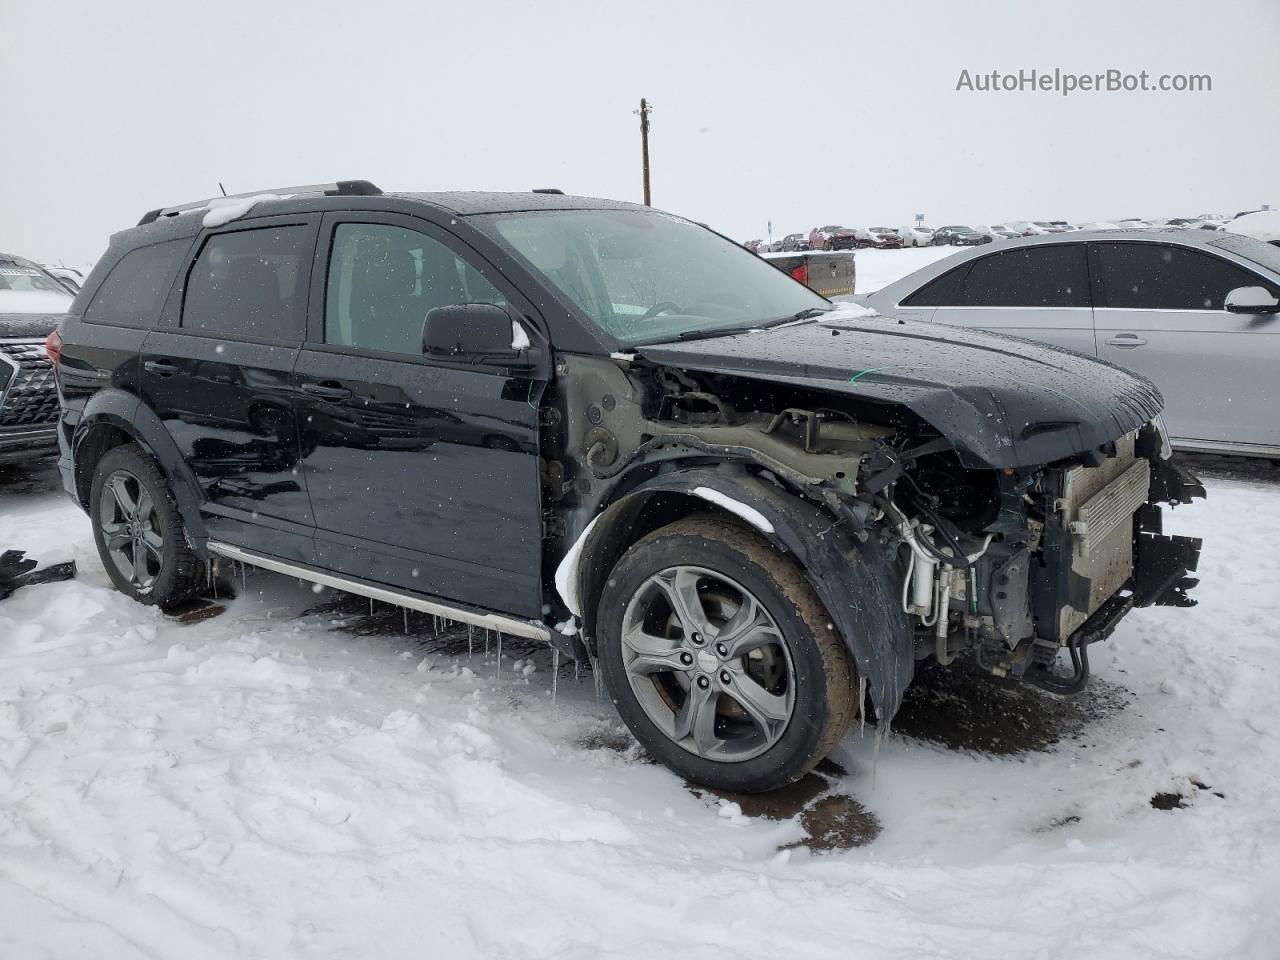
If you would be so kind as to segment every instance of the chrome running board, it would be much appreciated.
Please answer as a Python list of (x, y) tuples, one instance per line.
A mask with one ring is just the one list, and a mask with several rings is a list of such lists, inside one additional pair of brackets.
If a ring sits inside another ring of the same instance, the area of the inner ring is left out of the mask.
[(372, 599), (511, 635), (551, 642), (551, 632), (543, 625), (498, 614), (477, 612), (452, 606), (385, 587), (364, 583), (326, 572), (263, 555), (221, 542), (211, 540), (206, 543), (208, 551), (223, 557)]

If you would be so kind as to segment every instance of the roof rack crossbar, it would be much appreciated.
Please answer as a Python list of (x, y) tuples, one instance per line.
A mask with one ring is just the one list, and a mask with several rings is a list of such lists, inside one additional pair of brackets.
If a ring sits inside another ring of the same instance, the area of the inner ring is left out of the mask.
[(383, 192), (374, 184), (366, 180), (341, 180), (328, 183), (290, 186), (262, 189), (211, 198), (157, 209), (146, 212), (139, 222), (139, 226), (146, 225), (162, 217), (168, 217), (207, 207), (212, 200), (233, 199), (241, 199), (268, 194), (285, 195), (308, 194), (321, 194), (331, 196), (379, 196)]

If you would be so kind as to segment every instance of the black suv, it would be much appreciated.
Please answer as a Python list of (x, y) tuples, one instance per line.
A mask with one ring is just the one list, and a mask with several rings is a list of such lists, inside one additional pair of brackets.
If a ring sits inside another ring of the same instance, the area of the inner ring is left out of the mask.
[[(1020, 676), (1065, 694), (1087, 679), (1087, 644), (1104, 638), (1131, 606), (1186, 602), (1199, 541), (1160, 535), (1160, 502), (1185, 502), (1204, 491), (1170, 459), (1157, 418), (1162, 400), (1150, 383), (1094, 359), (996, 335), (881, 318), (853, 305), (834, 305), (713, 230), (643, 206), (564, 196), (558, 192), (387, 194), (361, 180), (157, 210), (115, 236), (53, 340), (63, 405), (61, 470), (66, 489), (89, 514), (106, 569), (118, 589), (162, 608), (188, 599), (223, 557), (472, 624), (544, 641), (597, 664), (624, 720), (650, 752), (693, 781), (734, 790), (768, 790), (801, 775), (823, 756), (864, 709), (891, 720), (918, 660), (966, 655), (999, 676)], [(1064, 646), (1075, 669), (1067, 676), (1052, 669)]]

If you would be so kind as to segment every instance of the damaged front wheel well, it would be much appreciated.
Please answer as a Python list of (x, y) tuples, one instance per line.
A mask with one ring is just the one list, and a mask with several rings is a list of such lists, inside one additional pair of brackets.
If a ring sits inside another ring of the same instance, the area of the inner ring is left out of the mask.
[(631, 546), (653, 531), (676, 521), (695, 516), (712, 516), (748, 528), (749, 524), (716, 504), (692, 494), (665, 490), (635, 492), (614, 503), (603, 512), (587, 540), (578, 564), (578, 596), (582, 598), (582, 638), (593, 657), (596, 653), (595, 626), (596, 602), (610, 574), (621, 557)]

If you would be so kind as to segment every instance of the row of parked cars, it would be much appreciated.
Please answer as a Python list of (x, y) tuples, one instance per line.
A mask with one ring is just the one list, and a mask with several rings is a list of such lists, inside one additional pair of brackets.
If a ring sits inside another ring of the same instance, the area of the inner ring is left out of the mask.
[[(788, 234), (778, 241), (770, 242), (754, 239), (745, 242), (746, 249), (759, 253), (871, 248), (880, 249), (933, 246), (977, 246), (998, 240), (1072, 232), (1077, 230), (1158, 229), (1178, 230), (1195, 229), (1218, 230), (1232, 219), (1207, 213), (1196, 217), (1179, 217), (1157, 220), (1130, 218), (1074, 224), (1065, 220), (1042, 221), (1017, 221), (981, 226), (949, 225), (936, 228), (919, 225), (899, 227), (876, 227), (860, 228), (831, 225), (816, 227), (807, 233)], [(1236, 216), (1241, 217), (1260, 211), (1243, 211)]]

